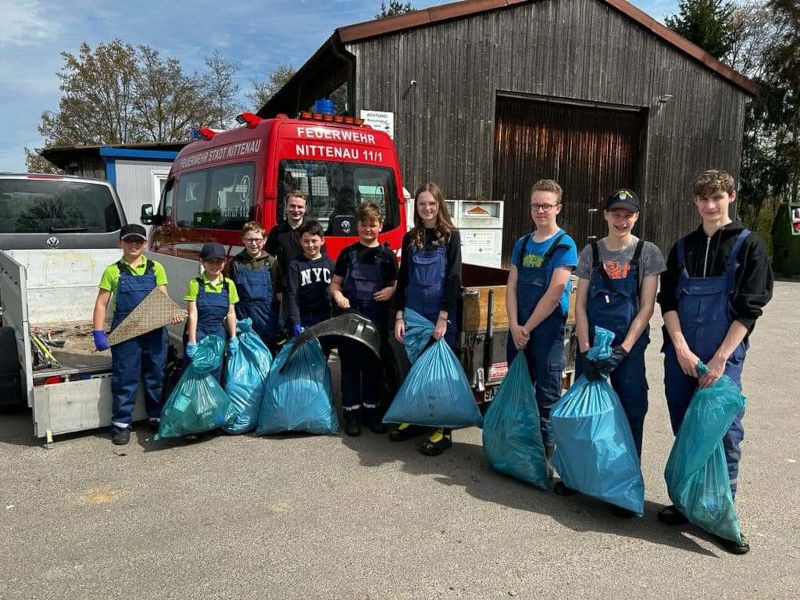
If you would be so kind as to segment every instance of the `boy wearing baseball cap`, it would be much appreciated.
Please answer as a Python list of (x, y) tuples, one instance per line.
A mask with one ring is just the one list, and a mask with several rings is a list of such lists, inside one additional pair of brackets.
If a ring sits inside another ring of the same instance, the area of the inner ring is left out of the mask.
[[(644, 354), (649, 341), (649, 322), (653, 314), (659, 276), (666, 268), (662, 253), (656, 245), (638, 238), (631, 233), (640, 215), (640, 202), (636, 193), (628, 189), (619, 189), (606, 198), (603, 213), (607, 226), (607, 235), (598, 241), (592, 242), (583, 249), (575, 272), (579, 280), (576, 293), (576, 327), (578, 339), (578, 354), (576, 360), (576, 376), (583, 374), (592, 381), (606, 375), (620, 399), (628, 420), (639, 457), (641, 457), (643, 425), (648, 406)], [(597, 362), (587, 360), (586, 353), (594, 341), (595, 327), (601, 327), (614, 333), (611, 357)], [(572, 491), (559, 481), (554, 490), (562, 495), (569, 495)], [(625, 517), (634, 516), (632, 512), (616, 507), (614, 511)]]
[[(200, 261), (203, 267), (203, 273), (190, 281), (184, 298), (188, 303), (188, 317), (183, 337), (186, 363), (196, 354), (198, 342), (212, 333), (224, 340), (228, 338), (228, 351), (234, 355), (238, 350), (238, 339), (236, 339), (236, 324), (237, 320), (234, 306), (239, 299), (236, 287), (233, 281), (223, 275), (226, 259), (225, 248), (217, 242), (205, 243), (200, 252)], [(217, 380), (221, 380), (222, 366), (213, 373)]]
[[(115, 345), (111, 348), (112, 362), (112, 419), (111, 428), (112, 442), (118, 446), (129, 443), (133, 412), (140, 378), (144, 385), (145, 405), (151, 430), (157, 431), (162, 407), (161, 400), (167, 345), (167, 332), (165, 326)], [(167, 295), (167, 277), (162, 265), (145, 257), (143, 253), (147, 231), (139, 224), (129, 224), (122, 227), (120, 234), (120, 243), (123, 253), (121, 260), (105, 268), (101, 278), (93, 315), (93, 333), (96, 350), (101, 351), (109, 348), (104, 328), (107, 308), (110, 300), (113, 313), (111, 329), (115, 329), (155, 287)]]

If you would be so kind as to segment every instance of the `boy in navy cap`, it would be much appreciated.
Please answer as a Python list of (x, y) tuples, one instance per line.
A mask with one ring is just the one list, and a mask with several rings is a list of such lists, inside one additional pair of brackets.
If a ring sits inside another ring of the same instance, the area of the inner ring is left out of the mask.
[[(234, 306), (239, 299), (235, 284), (228, 278), (223, 276), (226, 256), (224, 247), (218, 242), (205, 243), (200, 252), (200, 260), (203, 267), (202, 275), (190, 280), (184, 299), (188, 301), (188, 317), (184, 333), (185, 356), (188, 362), (196, 353), (198, 342), (208, 335), (213, 334), (224, 340), (229, 337), (228, 350), (232, 355), (238, 351), (238, 339), (236, 339), (236, 315)], [(222, 366), (214, 374), (218, 381), (221, 379)]]
[[(641, 458), (643, 426), (648, 404), (644, 354), (649, 341), (649, 322), (653, 314), (659, 274), (666, 269), (662, 253), (656, 245), (638, 238), (631, 233), (640, 215), (640, 202), (636, 193), (628, 189), (619, 189), (605, 199), (603, 215), (607, 225), (607, 235), (598, 241), (590, 243), (582, 250), (575, 273), (579, 279), (576, 295), (576, 327), (579, 347), (576, 363), (576, 376), (583, 374), (592, 381), (607, 375), (626, 413), (638, 454)], [(594, 342), (595, 327), (601, 327), (614, 333), (611, 356), (597, 363), (586, 360), (586, 353)], [(614, 506), (614, 512), (623, 517), (632, 517), (636, 513)], [(562, 495), (570, 495), (571, 490), (559, 482), (554, 490)]]
[[(123, 445), (129, 442), (133, 411), (140, 379), (144, 385), (146, 410), (151, 430), (157, 431), (162, 408), (161, 397), (167, 346), (167, 332), (165, 326), (115, 345), (111, 348), (112, 362), (112, 419), (111, 428), (112, 442), (117, 445)], [(167, 295), (167, 277), (162, 265), (144, 257), (143, 252), (146, 239), (146, 230), (139, 224), (128, 224), (121, 228), (120, 240), (123, 256), (119, 261), (107, 267), (101, 277), (93, 315), (93, 333), (96, 350), (101, 351), (109, 348), (107, 338), (103, 328), (110, 299), (113, 313), (111, 329), (115, 329), (155, 287)]]

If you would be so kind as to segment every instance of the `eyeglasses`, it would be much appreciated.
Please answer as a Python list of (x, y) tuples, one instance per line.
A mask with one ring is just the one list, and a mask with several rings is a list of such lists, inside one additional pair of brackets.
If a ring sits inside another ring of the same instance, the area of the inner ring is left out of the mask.
[(547, 213), (551, 211), (554, 207), (559, 204), (548, 204), (530, 203), (530, 207), (533, 212), (541, 211)]
[(264, 238), (243, 238), (243, 242), (250, 244), (256, 244), (260, 243), (264, 241)]

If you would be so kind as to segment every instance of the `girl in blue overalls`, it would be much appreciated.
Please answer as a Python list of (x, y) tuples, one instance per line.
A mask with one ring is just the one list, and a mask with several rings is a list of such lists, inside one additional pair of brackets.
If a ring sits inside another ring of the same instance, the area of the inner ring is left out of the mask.
[[(112, 360), (112, 416), (111, 431), (113, 443), (119, 445), (128, 444), (133, 412), (140, 379), (144, 385), (145, 406), (151, 430), (157, 431), (162, 407), (161, 398), (167, 347), (167, 334), (165, 326), (114, 345), (111, 350)], [(96, 349), (101, 351), (109, 348), (106, 335), (103, 329), (108, 302), (114, 295), (112, 330), (116, 328), (147, 296), (155, 288), (166, 294), (167, 278), (162, 265), (144, 257), (143, 252), (147, 232), (141, 225), (129, 224), (121, 229), (120, 242), (123, 252), (122, 259), (104, 270), (100, 283), (93, 316), (93, 332)]]
[(235, 305), (235, 311), (238, 321), (249, 317), (252, 321), (254, 330), (272, 351), (276, 350), (275, 340), (278, 334), (279, 297), (281, 276), (280, 268), (276, 259), (263, 250), (265, 239), (265, 230), (262, 224), (256, 221), (250, 221), (243, 226), (242, 235), (244, 250), (234, 257), (228, 264), (228, 277), (235, 282), (239, 300)]
[[(443, 193), (435, 183), (426, 183), (415, 192), (414, 228), (404, 235), (402, 246), (403, 250), (397, 289), (394, 335), (397, 340), (403, 344), (405, 333), (404, 308), (411, 308), (434, 324), (433, 338), (437, 340), (443, 338), (455, 353), (458, 320), (456, 312), (461, 288), (461, 256), (460, 237), (448, 214)], [(451, 430), (441, 428), (433, 431), (422, 445), (422, 452), (428, 455), (438, 455), (452, 445)], [(390, 440), (402, 441), (421, 432), (422, 428), (403, 423), (390, 432)]]
[[(643, 426), (648, 404), (644, 354), (649, 341), (649, 322), (653, 313), (658, 283), (658, 275), (666, 269), (661, 251), (653, 244), (633, 237), (632, 230), (638, 219), (640, 207), (638, 196), (630, 190), (622, 189), (610, 195), (604, 203), (604, 217), (607, 223), (608, 235), (600, 240), (587, 245), (582, 251), (576, 273), (579, 279), (577, 291), (575, 316), (579, 349), (576, 361), (576, 377), (584, 374), (591, 380), (599, 379), (607, 375), (624, 408), (639, 457), (641, 457)], [(586, 360), (586, 353), (593, 344), (596, 326), (613, 332), (612, 356), (596, 363)], [(572, 491), (559, 482), (556, 486), (556, 492), (566, 496)], [(615, 512), (626, 518), (635, 514), (615, 506)]]
[(524, 351), (540, 414), (542, 437), (548, 457), (552, 455), (554, 443), (550, 421), (550, 409), (560, 398), (563, 371), (566, 365), (563, 347), (565, 324), (569, 306), (570, 275), (577, 263), (577, 251), (574, 241), (555, 222), (561, 210), (562, 189), (554, 180), (540, 180), (533, 185), (530, 200), (530, 212), (536, 230), (517, 240), (513, 248), (506, 292), (506, 306), (510, 329), (507, 344), (507, 361), (510, 366), (518, 351)]
[[(700, 175), (693, 184), (694, 203), (703, 221), (698, 229), (676, 242), (668, 256), (667, 269), (662, 275), (658, 299), (664, 319), (664, 347), (665, 391), (673, 432), (677, 434), (696, 387), (709, 387), (724, 373), (741, 387), (741, 373), (754, 324), (772, 295), (773, 279), (763, 239), (729, 217), (729, 208), (736, 196), (732, 175), (722, 170), (709, 170)], [(737, 489), (738, 466), (741, 455), (740, 444), (744, 437), (741, 411), (723, 438), (731, 490), (735, 497)], [(686, 518), (672, 505), (659, 512), (658, 519), (671, 526), (686, 523)], [(730, 552), (740, 555), (750, 550), (746, 538), (741, 544), (719, 537), (718, 542)], [(710, 372), (698, 379), (697, 365), (700, 360), (707, 365)]]
[[(201, 248), (200, 257), (204, 270), (201, 276), (191, 280), (184, 299), (188, 301), (188, 318), (184, 333), (185, 355), (188, 363), (197, 351), (197, 344), (208, 335), (213, 334), (224, 340), (228, 338), (228, 351), (234, 355), (238, 350), (238, 339), (236, 339), (236, 316), (234, 306), (239, 299), (234, 282), (222, 275), (225, 262), (225, 249), (220, 243), (207, 243)], [(214, 372), (215, 378), (220, 382), (222, 373), (222, 366)]]
[[(389, 311), (389, 301), (394, 293), (397, 276), (396, 257), (390, 249), (380, 243), (378, 238), (383, 221), (379, 206), (371, 202), (365, 202), (358, 207), (356, 215), (359, 241), (343, 249), (336, 262), (330, 288), (330, 296), (341, 310), (353, 310), (370, 319), (378, 330), (383, 348), (387, 342)], [(379, 361), (360, 343), (342, 338), (338, 346), (341, 369), (342, 401), (345, 424), (345, 433), (350, 436), (357, 436), (361, 434), (360, 416), (376, 434), (385, 431), (378, 415), (378, 405), (383, 389), (383, 370)]]

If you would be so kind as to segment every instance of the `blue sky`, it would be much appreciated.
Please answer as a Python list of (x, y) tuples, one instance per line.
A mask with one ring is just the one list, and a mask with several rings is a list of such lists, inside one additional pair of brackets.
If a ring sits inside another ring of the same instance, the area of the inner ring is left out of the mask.
[[(278, 64), (287, 62), (299, 68), (337, 27), (372, 19), (380, 7), (380, 0), (237, 0), (228, 2), (201, 0), (187, 1), (139, 0), (132, 2), (97, 0), (72, 0), (67, 4), (50, 0), (0, 0), (0, 141), (0, 171), (24, 171), (24, 147), (40, 147), (43, 141), (36, 130), (43, 110), (57, 110), (60, 94), (56, 74), (62, 66), (61, 51), (76, 53), (84, 40), (92, 47), (117, 37), (132, 44), (145, 44), (179, 60), (186, 71), (202, 70), (204, 58), (217, 48), (240, 66), (239, 81), (243, 91), (249, 89), (251, 77), (268, 73)], [(677, 11), (678, 0), (632, 0), (634, 4), (658, 20)], [(446, 3), (441, 1), (411, 0), (416, 9)]]

